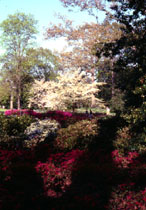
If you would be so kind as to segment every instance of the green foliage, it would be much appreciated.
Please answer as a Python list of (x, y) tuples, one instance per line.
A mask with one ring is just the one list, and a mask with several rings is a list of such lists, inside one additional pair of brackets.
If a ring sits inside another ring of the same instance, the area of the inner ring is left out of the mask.
[(90, 143), (94, 140), (98, 133), (98, 124), (96, 120), (84, 120), (80, 121), (75, 123), (76, 124), (70, 125), (67, 128), (63, 128), (58, 131), (58, 134), (54, 144), (54, 146), (60, 150), (71, 150), (76, 148), (85, 149), (87, 148)]
[(8, 16), (8, 18), (3, 21), (0, 25), (0, 29), (2, 30), (2, 34), (1, 38), (2, 44), (5, 49), (5, 53), (0, 59), (2, 64), (1, 67), (2, 74), (1, 74), (4, 87), (8, 86), (7, 91), (7, 95), (12, 97), (11, 98), (11, 102), (13, 105), (15, 96), (17, 99), (17, 108), (20, 109), (20, 103), (22, 95), (24, 91), (25, 87), (26, 84), (30, 83), (31, 75), (30, 77), (29, 71), (30, 73), (28, 66), (28, 59), (26, 55), (27, 50), (31, 47), (32, 47), (34, 43), (33, 40), (35, 38), (35, 34), (37, 33), (36, 27), (37, 21), (31, 15), (27, 15), (23, 13), (18, 12), (16, 13)]
[(122, 127), (124, 128), (120, 128), (117, 132), (117, 135), (115, 140), (113, 141), (113, 145), (115, 149), (117, 149), (120, 153), (125, 154), (130, 150), (131, 142), (132, 144), (130, 131), (129, 127)]
[(136, 151), (140, 154), (145, 153), (146, 151), (146, 138), (145, 134), (139, 134), (132, 132), (132, 130), (130, 126), (126, 126), (118, 129), (116, 137), (113, 141), (113, 144), (114, 148), (118, 150), (121, 154), (126, 155), (130, 151)]
[(1, 78), (0, 83), (0, 105), (2, 106), (9, 107), (9, 88), (6, 84), (5, 86), (3, 82)]
[(51, 80), (55, 80), (56, 76), (57, 76), (57, 72), (59, 68), (58, 57), (52, 53), (49, 49), (39, 48), (33, 49), (35, 48), (32, 48), (27, 51), (27, 55), (29, 62), (29, 66), (31, 74), (34, 77), (32, 78), (39, 79), (37, 80), (43, 79), (46, 81)]
[(124, 93), (118, 88), (114, 88), (113, 92), (115, 93), (113, 94), (112, 95), (112, 90), (110, 85), (109, 84), (107, 85), (102, 87), (101, 90), (100, 94), (99, 94), (101, 98), (103, 98), (106, 103), (110, 108), (111, 112), (118, 113), (122, 112), (124, 109)]
[(114, 94), (109, 101), (109, 105), (111, 109), (112, 112), (117, 113), (117, 114), (122, 112), (124, 109), (124, 102), (123, 97), (124, 99), (124, 93), (121, 92), (120, 89), (115, 89), (114, 92)]
[(27, 115), (19, 116), (5, 116), (1, 114), (0, 117), (0, 141), (4, 141), (7, 139), (11, 139), (11, 137), (13, 138), (14, 136), (17, 137), (21, 136), (24, 132), (25, 130), (34, 120), (33, 118)]
[(125, 122), (122, 118), (117, 115), (115, 116), (107, 116), (109, 117), (99, 119), (98, 122), (99, 127), (98, 134), (96, 138), (96, 141), (92, 143), (90, 149), (94, 151), (95, 149), (95, 152), (97, 148), (103, 149), (109, 151), (111, 151), (115, 149), (113, 143), (114, 139), (115, 141), (117, 131), (124, 126), (125, 126)]
[(37, 32), (35, 25), (37, 24), (37, 23), (36, 19), (35, 21), (32, 15), (27, 15), (23, 13), (19, 12), (16, 13), (12, 15), (9, 15), (7, 19), (3, 21), (0, 25), (0, 27), (3, 31), (2, 38), (2, 42), (6, 49), (10, 51), (14, 51), (14, 49), (17, 49), (21, 47), (21, 50), (26, 48), (30, 43), (30, 39), (34, 38), (34, 36)]
[(113, 65), (113, 69), (116, 73), (117, 78), (116, 85), (124, 94), (124, 100), (125, 104), (124, 105), (123, 116), (129, 124), (131, 128), (131, 131), (135, 132), (138, 136), (142, 135), (140, 139), (144, 137), (146, 121), (146, 75), (145, 77), (146, 61), (145, 63), (146, 57), (145, 53), (146, 49), (146, 18), (144, 10), (145, 6), (144, 1), (131, 1), (117, 0), (113, 7), (114, 15), (116, 19), (121, 25), (122, 34), (121, 38), (114, 43), (105, 44), (101, 54), (112, 58), (116, 58)]

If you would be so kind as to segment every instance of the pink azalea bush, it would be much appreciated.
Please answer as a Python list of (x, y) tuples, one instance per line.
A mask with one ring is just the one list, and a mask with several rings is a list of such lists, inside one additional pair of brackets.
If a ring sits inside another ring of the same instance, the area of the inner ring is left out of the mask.
[(62, 153), (53, 154), (48, 158), (47, 162), (43, 163), (39, 161), (36, 166), (36, 171), (41, 174), (42, 180), (43, 178), (44, 188), (44, 192), (46, 196), (53, 197), (59, 197), (61, 196), (63, 192), (65, 192), (67, 188), (71, 185), (72, 181), (71, 182), (71, 177), (74, 164), (79, 157), (83, 154), (83, 151), (77, 150), (72, 150), (72, 151), (66, 154)]
[(138, 162), (135, 162), (135, 159), (140, 156), (139, 155), (137, 152), (128, 152), (127, 156), (125, 156), (121, 154), (120, 153), (118, 150), (114, 150), (111, 155), (112, 155), (113, 160), (117, 167), (122, 168), (128, 168), (130, 164), (136, 163), (135, 164)]
[[(60, 124), (68, 126), (66, 125), (68, 125), (76, 122), (82, 120), (89, 119), (89, 116), (85, 115), (87, 114), (81, 113), (74, 113), (57, 110), (55, 111), (50, 111), (43, 113), (36, 112), (32, 110), (24, 109), (19, 110), (15, 109), (12, 110), (9, 110), (5, 111), (5, 114), (6, 116), (11, 115), (19, 115), (17, 116), (24, 114), (25, 114), (41, 119), (46, 118), (50, 118), (50, 119), (58, 121)], [(93, 117), (97, 117), (100, 115), (98, 114), (94, 114)]]
[[(31, 162), (37, 173), (41, 178), (43, 182), (43, 193), (45, 197), (51, 197), (55, 199), (61, 198), (61, 196), (73, 185), (73, 175), (79, 178), (78, 182), (82, 185), (77, 185), (72, 192), (72, 202), (70, 203), (61, 204), (66, 206), (65, 209), (70, 208), (73, 206), (77, 208), (75, 204), (88, 209), (96, 209), (98, 205), (108, 210), (135, 209), (146, 209), (146, 185), (141, 188), (137, 188), (140, 182), (136, 179), (140, 176), (140, 179), (146, 175), (144, 168), (138, 175), (141, 165), (141, 163), (144, 164), (145, 159), (140, 159), (138, 153), (130, 151), (126, 157), (120, 155), (119, 151), (115, 150), (110, 153), (105, 152), (103, 149), (91, 154), (81, 150), (76, 149), (66, 153), (63, 152), (59, 153), (51, 153), (48, 146), (48, 153), (46, 150), (46, 161), (41, 161), (35, 151), (25, 151), (21, 150), (11, 151), (0, 149), (0, 171), (1, 177), (0, 194), (3, 193), (3, 198), (6, 191), (4, 183), (11, 181), (11, 177), (13, 177), (13, 168), (19, 169), (21, 164), (25, 167), (24, 161)], [(98, 187), (102, 182), (106, 184), (101, 187), (107, 189), (108, 189), (111, 184), (113, 185), (108, 202), (103, 206), (104, 200), (103, 194), (106, 192), (100, 191)], [(84, 176), (88, 178), (88, 182), (84, 182)], [(13, 202), (17, 200), (18, 198), (13, 197)], [(24, 176), (31, 176), (31, 174), (27, 174)], [(16, 173), (19, 173), (18, 169)], [(127, 174), (127, 169), (128, 171), (128, 177)]]
[(111, 197), (109, 201), (108, 208), (108, 210), (122, 210), (120, 209), (128, 210), (132, 209), (139, 210), (145, 210), (146, 208), (146, 188), (145, 188), (142, 190), (134, 190), (135, 186), (135, 183), (129, 183), (127, 184), (121, 184), (114, 188), (112, 192)]

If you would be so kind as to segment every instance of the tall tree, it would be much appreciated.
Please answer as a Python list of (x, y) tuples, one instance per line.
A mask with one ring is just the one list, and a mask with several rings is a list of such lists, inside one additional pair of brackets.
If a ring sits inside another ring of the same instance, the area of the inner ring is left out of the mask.
[(57, 75), (57, 73), (60, 69), (59, 60), (58, 56), (52, 53), (49, 49), (39, 48), (32, 48), (27, 51), (28, 65), (29, 70), (30, 68), (30, 72), (34, 79), (38, 79), (39, 80), (43, 79), (46, 81), (55, 79), (55, 78)]
[(97, 57), (93, 54), (95, 44), (99, 44), (99, 49), (103, 43), (108, 42), (114, 41), (114, 40), (119, 38), (120, 36), (120, 32), (119, 25), (115, 23), (110, 24), (110, 23), (107, 18), (102, 24), (97, 22), (87, 23), (78, 26), (74, 26), (73, 22), (72, 21), (67, 19), (63, 16), (59, 16), (60, 21), (61, 19), (61, 23), (57, 25), (54, 24), (50, 24), (46, 32), (46, 39), (50, 39), (52, 38), (56, 39), (61, 37), (65, 38), (68, 44), (66, 49), (60, 55), (64, 68), (68, 69), (71, 68), (80, 68), (93, 74), (93, 72), (92, 72), (95, 67), (95, 63), (97, 63)]
[[(103, 68), (100, 67), (105, 65), (104, 70), (107, 65), (107, 63), (104, 58), (100, 59), (95, 55), (94, 46), (98, 46), (99, 50), (103, 45), (105, 43), (109, 42), (113, 42), (120, 37), (121, 33), (119, 24), (115, 23), (116, 22), (110, 23), (108, 19), (108, 18), (102, 23), (85, 23), (82, 25), (78, 26), (74, 26), (73, 22), (61, 16), (59, 16), (60, 20), (62, 20), (64, 24), (53, 25), (50, 24), (46, 32), (46, 39), (53, 38), (65, 37), (68, 44), (68, 48), (64, 51), (60, 53), (60, 60), (62, 63), (64, 70), (74, 69), (78, 69), (78, 68), (86, 72), (87, 75), (91, 75), (93, 83), (97, 78), (97, 74), (99, 80), (103, 74), (101, 74), (103, 71)], [(109, 59), (108, 63), (110, 64), (110, 68), (112, 67), (111, 63), (113, 63)], [(112, 85), (112, 91), (114, 86), (115, 85)], [(94, 104), (94, 97), (93, 99), (93, 106)]]
[(133, 129), (139, 133), (144, 134), (146, 129), (145, 124), (146, 126), (146, 76), (145, 72), (146, 66), (146, 53), (145, 55), (146, 49), (146, 5), (144, 0), (132, 0), (134, 1), (128, 0), (127, 1), (121, 0), (117, 0), (114, 7), (112, 7), (113, 13), (117, 20), (120, 22), (121, 26), (122, 34), (121, 38), (114, 43), (106, 44), (103, 49), (102, 52), (104, 55), (112, 57), (116, 55), (117, 59), (114, 64), (114, 69), (120, 79), (117, 81), (117, 85), (125, 94), (125, 109), (124, 116), (127, 121), (131, 124)]
[[(11, 93), (10, 88), (10, 84), (6, 82), (3, 82), (2, 78), (0, 81), (0, 106), (3, 107), (3, 106), (7, 108), (9, 107), (9, 102), (12, 101), (13, 101), (13, 99), (9, 100), (10, 96), (10, 91)], [(13, 103), (10, 103), (10, 105), (13, 109)]]
[[(8, 79), (11, 80), (11, 83), (15, 84), (15, 87), (17, 99), (17, 108), (20, 109), (21, 91), (21, 86), (23, 82), (23, 78), (26, 73), (25, 62), (26, 62), (25, 58), (27, 49), (32, 46), (33, 42), (31, 41), (35, 38), (35, 34), (37, 33), (36, 27), (37, 21), (35, 20), (34, 19), (32, 15), (27, 15), (23, 13), (18, 12), (13, 15), (9, 15), (7, 19), (3, 21), (0, 25), (0, 27), (2, 31), (2, 43), (6, 51), (5, 54), (5, 58), (9, 58), (9, 60), (11, 63), (11, 65), (5, 65), (9, 63), (3, 63), (6, 68), (6, 66), (8, 67), (7, 71), (10, 72), (12, 76)], [(8, 78), (10, 74), (8, 72), (7, 76)]]
[[(146, 82), (145, 84), (146, 78), (145, 72), (146, 64), (146, 58), (145, 54), (146, 50), (146, 5), (145, 0), (88, 0), (83, 1), (81, 0), (60, 0), (66, 8), (67, 7), (71, 8), (78, 7), (82, 11), (86, 10), (92, 15), (98, 15), (97, 10), (103, 10), (108, 17), (112, 18), (112, 22), (116, 22), (121, 25), (122, 35), (118, 40), (112, 43), (105, 44), (102, 52), (104, 51), (103, 55), (112, 59), (116, 58), (113, 64), (114, 71), (118, 77), (117, 82), (117, 87), (121, 89), (125, 96), (125, 118), (132, 124), (134, 128), (140, 131), (145, 131), (146, 107)], [(99, 55), (99, 48), (97, 48), (97, 55)]]

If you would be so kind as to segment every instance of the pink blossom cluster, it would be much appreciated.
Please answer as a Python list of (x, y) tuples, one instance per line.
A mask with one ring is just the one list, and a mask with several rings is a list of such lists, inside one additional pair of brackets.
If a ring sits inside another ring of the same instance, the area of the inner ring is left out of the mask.
[(4, 114), (7, 115), (16, 115), (27, 114), (31, 114), (32, 110), (24, 109), (18, 110), (20, 109), (9, 109), (11, 110), (6, 110)]
[[(82, 113), (74, 113), (57, 110), (55, 111), (50, 111), (42, 113), (36, 112), (32, 110), (26, 109), (16, 110), (18, 109), (12, 109), (14, 110), (9, 110), (5, 111), (5, 115), (18, 115), (18, 116), (20, 115), (27, 114), (27, 115), (35, 117), (41, 119), (45, 118), (49, 118), (53, 120), (55, 120), (61, 124), (66, 122), (68, 120), (78, 121), (86, 119), (88, 119), (88, 116), (86, 114)], [(96, 114), (95, 115), (96, 117)]]
[(146, 208), (146, 188), (143, 189), (145, 190), (134, 190), (135, 186), (135, 183), (131, 182), (132, 183), (126, 183), (118, 185), (116, 188), (112, 193), (111, 197), (112, 197), (109, 201), (110, 209), (115, 209), (115, 206), (118, 210), (122, 209), (127, 210), (133, 209), (138, 210), (145, 210)]
[[(88, 209), (96, 209), (104, 202), (103, 198), (104, 192), (100, 191), (97, 184), (101, 182), (101, 183), (105, 184), (104, 189), (110, 189), (110, 195), (108, 198), (109, 200), (104, 209), (111, 210), (118, 209), (120, 210), (123, 209), (127, 210), (132, 209), (141, 209), (146, 210), (146, 186), (143, 184), (141, 188), (137, 189), (137, 186), (139, 186), (139, 181), (137, 181), (140, 176), (140, 183), (142, 174), (145, 178), (145, 168), (141, 169), (143, 161), (145, 164), (145, 156), (142, 160), (137, 152), (130, 152), (125, 156), (120, 154), (118, 150), (115, 150), (111, 153), (106, 154), (104, 150), (100, 150), (96, 152), (91, 154), (86, 152), (82, 150), (76, 149), (66, 153), (62, 152), (58, 153), (51, 153), (51, 151), (48, 151), (48, 147), (46, 152), (47, 156), (47, 160), (40, 160), (35, 151), (31, 151), (15, 150), (15, 151), (3, 149), (0, 148), (0, 175), (6, 172), (5, 178), (5, 182), (1, 185), (0, 183), (0, 196), (2, 192), (4, 197), (9, 196), (9, 192), (5, 195), (6, 190), (5, 183), (11, 174), (10, 171), (12, 163), (14, 165), (18, 162), (17, 166), (19, 167), (19, 163), (27, 162), (34, 163), (31, 165), (42, 178), (44, 191), (45, 196), (49, 197), (58, 198), (71, 187), (73, 175), (78, 173), (81, 174), (81, 183), (82, 181), (82, 177), (86, 171), (93, 176), (90, 180), (90, 176), (88, 180), (84, 185), (84, 191), (78, 192), (78, 189), (80, 189), (80, 185), (75, 188), (75, 193), (73, 192), (72, 200), (71, 206), (75, 201), (79, 204), (87, 206)], [(124, 170), (126, 173), (128, 169), (129, 176), (124, 175)], [(15, 198), (14, 196), (15, 201), (19, 202), (19, 196)], [(89, 188), (93, 189), (93, 193), (87, 190)], [(138, 161), (137, 166), (133, 165)], [(112, 166), (113, 161), (116, 167)], [(30, 176), (33, 174), (26, 174)], [(136, 174), (132, 174), (136, 171)], [(121, 169), (122, 171), (122, 177), (121, 174)], [(45, 149), (47, 146), (45, 144)], [(95, 183), (93, 182), (98, 181)]]
[(127, 156), (122, 156), (124, 155), (120, 154), (118, 150), (114, 150), (111, 155), (112, 155), (113, 160), (116, 165), (117, 166), (123, 168), (128, 168), (129, 165), (135, 163), (136, 163), (135, 160), (138, 156), (139, 158), (139, 154), (136, 152), (128, 152)]
[(64, 117), (72, 117), (73, 114), (70, 112), (58, 111), (60, 110), (56, 111), (50, 111), (43, 113), (39, 113), (35, 111), (28, 109), (19, 109), (21, 110), (17, 109), (13, 109), (11, 110), (7, 110), (5, 111), (5, 115), (16, 115), (14, 114), (18, 115), (22, 114), (26, 114), (37, 117), (54, 117), (54, 115), (56, 115)]
[(67, 188), (71, 185), (71, 178), (73, 167), (75, 163), (84, 152), (85, 151), (77, 150), (73, 150), (72, 151), (67, 153), (68, 154), (61, 153), (53, 154), (49, 157), (47, 162), (43, 163), (39, 161), (36, 166), (36, 171), (41, 174), (42, 179), (43, 177), (44, 188), (44, 192), (46, 196), (53, 197), (59, 197), (61, 196), (63, 192), (65, 192)]

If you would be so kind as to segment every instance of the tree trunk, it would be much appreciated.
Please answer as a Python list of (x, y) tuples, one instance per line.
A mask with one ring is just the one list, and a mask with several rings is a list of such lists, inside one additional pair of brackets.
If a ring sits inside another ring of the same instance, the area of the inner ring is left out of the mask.
[(18, 62), (17, 71), (17, 109), (20, 109), (21, 107), (20, 101), (21, 97), (21, 80), (22, 66), (21, 52), (21, 48), (19, 45), (18, 54), (19, 54), (17, 62)]
[(113, 71), (112, 72), (112, 98), (115, 94), (115, 88), (114, 85), (115, 87), (114, 80), (115, 75)]
[(14, 99), (13, 91), (11, 91), (10, 100), (10, 109), (11, 109), (15, 108), (13, 107)]
[(21, 105), (20, 101), (21, 97), (21, 86), (20, 81), (19, 81), (17, 89), (17, 109), (21, 109)]
[[(94, 83), (95, 79), (94, 80), (95, 73), (95, 69), (93, 68), (91, 69), (91, 73), (92, 77), (91, 75), (92, 79), (92, 83)], [(92, 94), (91, 103), (91, 107), (94, 107), (95, 105), (95, 98), (94, 94)]]
[(20, 103), (20, 96), (18, 92), (17, 99), (17, 109), (20, 109), (21, 108)]
[(94, 94), (92, 94), (91, 103), (91, 107), (94, 107), (95, 105), (95, 98)]

